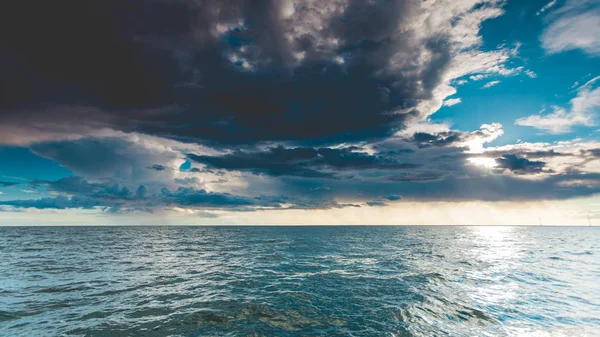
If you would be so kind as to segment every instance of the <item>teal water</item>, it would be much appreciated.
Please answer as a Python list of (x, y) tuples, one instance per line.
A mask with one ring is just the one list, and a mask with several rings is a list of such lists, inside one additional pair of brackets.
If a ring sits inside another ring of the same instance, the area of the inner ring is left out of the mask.
[(0, 336), (408, 336), (600, 336), (600, 228), (534, 227), (362, 227), (0, 227)]

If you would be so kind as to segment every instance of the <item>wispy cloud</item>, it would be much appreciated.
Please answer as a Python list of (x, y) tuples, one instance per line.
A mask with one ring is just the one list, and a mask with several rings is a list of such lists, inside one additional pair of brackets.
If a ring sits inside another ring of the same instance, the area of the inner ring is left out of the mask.
[(486, 89), (487, 88), (491, 88), (491, 87), (496, 85), (500, 83), (501, 83), (501, 81), (495, 80), (496, 81), (491, 81), (482, 86), (482, 88)]
[(529, 77), (532, 78), (536, 78), (537, 76), (538, 75), (534, 72), (530, 70), (525, 70), (525, 74)]
[(596, 8), (589, 8), (589, 2), (584, 1), (577, 3), (571, 1), (561, 9), (556, 15), (551, 17), (551, 22), (542, 35), (541, 38), (543, 48), (550, 54), (579, 49), (592, 56), (600, 56), (600, 15), (600, 6), (596, 5)]
[(600, 75), (585, 84), (578, 89), (577, 96), (570, 101), (571, 109), (567, 110), (561, 107), (553, 106), (554, 112), (545, 115), (539, 114), (517, 119), (514, 124), (518, 125), (533, 127), (554, 134), (567, 133), (571, 131), (573, 127), (578, 125), (587, 126), (594, 126), (594, 120), (600, 106), (600, 87), (592, 89), (600, 79)]
[(470, 79), (474, 81), (478, 81), (483, 79), (489, 76), (490, 75), (484, 74), (480, 74), (476, 75), (473, 75), (469, 77)]
[(453, 99), (448, 99), (443, 102), (443, 106), (449, 106), (447, 107), (453, 106), (462, 102), (461, 98), (451, 98)]
[(553, 7), (557, 4), (557, 0), (552, 0), (540, 9), (536, 14), (538, 16), (549, 9)]

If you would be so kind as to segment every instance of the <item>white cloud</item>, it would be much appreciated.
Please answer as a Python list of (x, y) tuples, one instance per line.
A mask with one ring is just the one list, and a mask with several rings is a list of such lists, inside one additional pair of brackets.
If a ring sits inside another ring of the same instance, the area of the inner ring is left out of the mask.
[(537, 142), (533, 143), (525, 142), (494, 147), (486, 147), (484, 152), (496, 152), (521, 153), (524, 157), (528, 157), (527, 153), (538, 155), (530, 160), (540, 160), (545, 162), (548, 169), (558, 174), (575, 171), (586, 173), (596, 173), (600, 172), (600, 159), (588, 151), (600, 148), (600, 142), (596, 141), (583, 141), (579, 139), (574, 139), (569, 141), (563, 141), (550, 143), (544, 142)]
[(443, 102), (443, 105), (449, 107), (458, 104), (462, 102), (461, 98), (454, 98), (452, 99), (448, 99)]
[(479, 75), (474, 75), (469, 77), (470, 79), (474, 81), (478, 81), (483, 79), (487, 77), (489, 75), (481, 74), (477, 74)]
[(500, 83), (500, 81), (496, 80), (495, 81), (491, 81), (482, 86), (482, 88), (486, 89), (487, 88), (491, 88), (491, 87), (496, 85)]
[(557, 15), (551, 17), (554, 19), (541, 36), (542, 46), (550, 54), (571, 50), (580, 49), (592, 56), (600, 56), (600, 8), (587, 9), (584, 2), (580, 5), (576, 5), (569, 3), (562, 8)]
[(539, 16), (541, 14), (557, 4), (557, 0), (552, 0), (540, 9), (540, 10), (535, 14)]
[(416, 123), (411, 124), (406, 128), (398, 132), (393, 136), (401, 138), (407, 138), (412, 137), (415, 133), (420, 132), (429, 133), (433, 134), (437, 133), (450, 131), (450, 125), (447, 123), (434, 123), (428, 118), (427, 120)]
[(493, 123), (489, 124), (485, 124), (481, 125), (480, 129), (470, 133), (467, 139), (463, 145), (469, 148), (468, 152), (475, 153), (481, 153), (484, 149), (483, 145), (491, 142), (504, 134), (503, 128), (502, 124), (498, 123)]
[(534, 72), (530, 70), (525, 70), (525, 74), (529, 77), (532, 78), (536, 78), (537, 76), (538, 75)]
[(588, 126), (594, 126), (594, 120), (600, 108), (600, 87), (593, 89), (592, 88), (600, 79), (600, 75), (588, 82), (578, 89), (578, 95), (570, 101), (571, 108), (570, 111), (560, 107), (554, 107), (554, 112), (550, 114), (544, 115), (539, 114), (517, 119), (514, 124), (533, 127), (554, 134), (566, 133), (571, 131), (572, 127), (579, 125)]

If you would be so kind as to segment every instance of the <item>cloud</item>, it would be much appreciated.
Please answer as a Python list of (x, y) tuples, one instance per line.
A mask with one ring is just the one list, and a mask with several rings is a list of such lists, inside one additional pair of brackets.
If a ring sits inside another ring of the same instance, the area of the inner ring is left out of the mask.
[(501, 170), (508, 170), (517, 174), (527, 174), (538, 173), (542, 172), (546, 163), (541, 161), (532, 161), (526, 158), (517, 157), (516, 155), (512, 154), (504, 154), (501, 158), (497, 158), (496, 161), (497, 164), (496, 169)]
[(578, 89), (577, 96), (570, 101), (571, 108), (570, 111), (560, 107), (554, 107), (554, 113), (543, 115), (531, 115), (527, 117), (517, 119), (514, 124), (533, 127), (554, 134), (567, 133), (571, 131), (573, 127), (581, 125), (590, 127), (595, 125), (596, 114), (600, 107), (600, 87), (594, 88), (600, 80), (600, 76), (589, 81)]
[[(493, 169), (475, 168), (469, 170), (464, 167), (460, 175), (448, 175), (437, 180), (421, 181), (395, 181), (387, 179), (366, 181), (350, 180), (343, 181), (335, 180), (329, 182), (330, 190), (320, 192), (323, 197), (334, 197), (366, 202), (377, 201), (383, 193), (396, 193), (401, 194), (406, 202), (415, 201), (443, 201), (450, 202), (474, 200), (491, 201), (548, 200), (567, 199), (594, 195), (600, 193), (599, 174), (593, 173), (586, 174), (574, 172), (560, 174), (545, 172), (534, 174), (496, 174)], [(309, 186), (292, 181), (286, 181), (285, 189), (288, 194), (298, 195), (311, 193)]]
[(590, 175), (600, 172), (600, 158), (594, 156), (594, 150), (600, 146), (600, 142), (590, 141), (585, 142), (576, 139), (571, 141), (565, 141), (550, 143), (522, 143), (486, 148), (485, 151), (479, 154), (480, 157), (493, 158), (501, 157), (506, 154), (528, 159), (534, 161), (541, 161), (545, 162), (543, 174), (547, 176), (552, 175), (560, 176), (575, 173)]
[(600, 158), (600, 148), (596, 148), (598, 149), (593, 149), (587, 150), (594, 156)]
[(552, 0), (545, 5), (535, 14), (538, 15), (538, 16), (544, 12), (555, 6), (557, 4), (557, 0)]
[(491, 87), (496, 85), (500, 83), (501, 83), (501, 81), (495, 80), (496, 81), (491, 81), (482, 86), (482, 88), (486, 89), (487, 88), (491, 88)]
[(163, 187), (158, 193), (150, 194), (144, 185), (140, 185), (135, 189), (122, 185), (105, 182), (91, 182), (81, 177), (74, 176), (54, 181), (33, 181), (32, 185), (37, 188), (44, 187), (50, 191), (57, 192), (64, 195), (52, 198), (43, 198), (35, 200), (19, 200), (1, 201), (0, 205), (10, 206), (22, 208), (55, 209), (80, 208), (87, 209), (98, 207), (109, 208), (113, 211), (118, 211), (123, 209), (150, 210), (169, 206), (184, 207), (195, 207), (223, 209), (227, 208), (256, 207), (280, 207), (280, 201), (267, 197), (254, 197), (238, 196), (227, 193), (208, 192), (202, 189), (197, 190), (189, 188), (178, 188), (173, 191)]
[(0, 205), (11, 206), (17, 208), (25, 208), (48, 209), (65, 209), (74, 208), (91, 209), (100, 205), (98, 202), (92, 199), (77, 197), (68, 198), (63, 196), (52, 198), (48, 198), (21, 200), (0, 201)]
[(538, 75), (534, 72), (530, 70), (525, 70), (525, 74), (529, 77), (532, 78), (536, 78), (537, 76)]
[(400, 0), (386, 2), (314, 1), (268, 1), (258, 4), (246, 0), (154, 2), (129, 6), (121, 3), (88, 6), (69, 0), (58, 4), (37, 6), (34, 14), (28, 1), (10, 4), (1, 17), (1, 36), (8, 54), (3, 54), (3, 91), (10, 100), (4, 100), (0, 117), (0, 138), (4, 144), (21, 145), (43, 142), (69, 140), (134, 132), (182, 140), (216, 144), (244, 144), (265, 141), (301, 141), (321, 145), (334, 142), (384, 138), (401, 129), (414, 120), (423, 120), (440, 108), (444, 100), (455, 91), (449, 84), (457, 78), (476, 73), (507, 75), (516, 71), (504, 66), (515, 52), (508, 49), (480, 51), (482, 22), (503, 15), (502, 4), (496, 1), (442, 1), (429, 3)]
[[(333, 149), (276, 147), (231, 152), (222, 156), (211, 155), (203, 160), (211, 161), (221, 157), (228, 158), (217, 164), (227, 167), (227, 179), (247, 170), (261, 174), (246, 176), (243, 184), (237, 187), (226, 179), (224, 184), (231, 192), (212, 191), (205, 189), (207, 174), (216, 177), (213, 173), (168, 171), (182, 176), (171, 176), (162, 171), (161, 176), (168, 176), (173, 181), (161, 180), (149, 186), (111, 176), (91, 180), (76, 176), (53, 181), (31, 181), (32, 188), (39, 193), (55, 193), (57, 197), (34, 200), (10, 200), (0, 204), (12, 208), (59, 209), (98, 209), (114, 213), (125, 213), (134, 211), (153, 212), (168, 209), (183, 209), (191, 215), (208, 210), (241, 211), (307, 209), (332, 209), (361, 206), (378, 206), (396, 200), (418, 201), (509, 200), (560, 199), (591, 195), (600, 192), (599, 176), (600, 162), (597, 155), (598, 143), (563, 142), (559, 144), (523, 143), (498, 147), (482, 148), (482, 152), (472, 152), (466, 144), (473, 142), (482, 144), (498, 136), (502, 130), (500, 125), (483, 125), (481, 129), (471, 132), (450, 130), (428, 135), (425, 142), (433, 141), (436, 145), (423, 146), (412, 137), (390, 139), (363, 149), (354, 147)], [(493, 168), (481, 168), (468, 163), (469, 158), (491, 158), (497, 165)], [(333, 179), (328, 176), (307, 176), (297, 173), (299, 168), (339, 175), (344, 173), (344, 179)], [(416, 163), (410, 167), (396, 166), (404, 162)], [(244, 162), (252, 157), (256, 159), (242, 166), (234, 163)], [(147, 170), (145, 162), (138, 167)]]
[(366, 203), (368, 206), (372, 207), (376, 207), (389, 206), (385, 202), (377, 200), (373, 201), (370, 201)]
[(415, 132), (410, 140), (420, 148), (424, 148), (434, 146), (452, 146), (469, 148), (470, 152), (478, 152), (482, 150), (484, 144), (490, 142), (503, 135), (502, 125), (498, 123), (493, 123), (491, 124), (485, 124), (481, 125), (480, 129), (470, 133), (468, 133), (452, 130), (438, 132), (433, 134), (424, 132)]
[[(522, 143), (509, 147), (483, 147), (503, 134), (502, 126), (496, 123), (482, 125), (479, 130), (468, 132), (453, 130), (444, 125), (422, 125), (411, 135), (404, 133), (383, 140), (351, 146), (323, 147), (247, 146), (238, 150), (211, 149), (206, 147), (184, 148), (187, 144), (152, 138), (136, 138), (131, 136), (85, 139), (41, 144), (35, 149), (83, 175), (52, 181), (32, 181), (32, 189), (39, 193), (53, 193), (70, 200), (56, 199), (56, 207), (104, 209), (111, 212), (154, 211), (179, 207), (194, 212), (206, 209), (237, 211), (252, 211), (266, 209), (324, 209), (354, 207), (374, 201), (419, 200), (505, 200), (545, 198), (556, 199), (595, 194), (598, 187), (592, 184), (595, 172), (600, 171), (594, 151), (600, 144), (572, 145), (549, 145)], [(172, 170), (148, 170), (150, 166), (180, 167), (187, 159), (200, 165), (188, 171)], [(107, 166), (99, 158), (117, 158), (128, 163), (126, 173)], [(29, 201), (11, 201), (9, 207), (53, 207), (51, 198), (39, 204)], [(469, 158), (488, 158), (497, 165), (490, 169), (473, 166)], [(79, 154), (89, 144), (98, 152), (98, 157)], [(532, 190), (524, 194), (517, 189), (520, 183)]]
[(66, 168), (78, 175), (93, 179), (110, 179), (118, 183), (159, 184), (172, 179), (176, 173), (175, 170), (166, 170), (167, 167), (177, 167), (184, 162), (185, 156), (175, 149), (180, 146), (203, 152), (204, 148), (192, 144), (188, 145), (154, 137), (136, 134), (125, 134), (120, 136), (102, 137), (89, 137), (80, 139), (38, 143), (31, 146), (32, 152), (42, 157), (56, 161)]
[(600, 56), (600, 28), (600, 7), (592, 1), (571, 1), (566, 2), (564, 6), (555, 11), (549, 19), (550, 23), (541, 36), (542, 47), (550, 54), (579, 49), (591, 56)]
[(163, 171), (167, 169), (168, 168), (163, 165), (155, 164), (152, 165), (147, 168), (158, 171)]
[(443, 102), (443, 105), (446, 106), (453, 106), (462, 102), (461, 98), (454, 98), (452, 99), (448, 99)]
[(477, 75), (473, 75), (468, 78), (472, 80), (473, 81), (478, 81), (483, 79), (489, 76), (488, 74), (479, 74)]
[(572, 1), (569, 1), (565, 6), (553, 19), (542, 35), (542, 45), (547, 52), (551, 54), (570, 50), (579, 49), (591, 56), (600, 56), (600, 42), (598, 38), (600, 34), (600, 5), (593, 8), (589, 8), (589, 2), (581, 2), (581, 6)]
[(18, 185), (19, 183), (12, 182), (0, 181), (0, 187), (8, 187)]
[(355, 204), (347, 203), (339, 203), (333, 199), (320, 196), (293, 196), (256, 195), (252, 196), (210, 191), (189, 187), (179, 187), (172, 189), (164, 187), (157, 191), (151, 193), (146, 186), (120, 185), (108, 181), (100, 182), (93, 182), (80, 177), (74, 176), (53, 181), (44, 181), (40, 180), (32, 181), (31, 185), (38, 191), (47, 191), (60, 195), (50, 198), (0, 201), (0, 205), (15, 208), (55, 209), (99, 209), (114, 213), (125, 213), (135, 211), (152, 212), (156, 210), (177, 208), (191, 210), (195, 215), (197, 210), (212, 209), (219, 210), (250, 211), (266, 209), (322, 209), (352, 207), (361, 207)]
[[(30, 181), (32, 190), (45, 196), (38, 200), (5, 200), (5, 208), (77, 208), (122, 212), (167, 210), (198, 216), (224, 211), (357, 208), (363, 206), (380, 206), (400, 200), (504, 200), (559, 199), (598, 194), (596, 145), (541, 145), (506, 148), (484, 147), (504, 134), (499, 123), (484, 124), (477, 130), (453, 130), (448, 123), (433, 123), (428, 117), (442, 107), (462, 103), (454, 88), (469, 81), (490, 80), (484, 87), (499, 83), (501, 76), (536, 76), (519, 64), (519, 44), (484, 49), (480, 28), (485, 21), (503, 15), (503, 1), (315, 1), (311, 0), (263, 1), (159, 1), (129, 5), (119, 2), (87, 6), (73, 0), (57, 3), (36, 5), (32, 12), (30, 1), (14, 2), (0, 16), (0, 36), (3, 40), (1, 89), (7, 98), (0, 103), (0, 143), (28, 147), (37, 155), (54, 161), (74, 173), (74, 177), (52, 181)], [(590, 116), (597, 105), (592, 83), (581, 88), (566, 116)], [(495, 168), (471, 165), (472, 157), (494, 162)]]
[(455, 131), (448, 131), (446, 132), (442, 132), (435, 134), (431, 134), (422, 132), (418, 132), (414, 134), (412, 140), (417, 143), (419, 147), (440, 146), (446, 146), (460, 142), (462, 139), (463, 134), (459, 132)]
[(280, 208), (280, 202), (266, 197), (256, 197), (252, 198), (232, 195), (225, 193), (213, 193), (202, 190), (196, 190), (189, 188), (183, 188), (181, 187), (174, 191), (171, 191), (165, 188), (161, 190), (158, 201), (161, 204), (172, 206), (198, 207), (219, 208), (236, 208), (241, 206), (245, 206), (249, 207), (253, 206), (272, 207)]
[(220, 156), (202, 156), (189, 154), (189, 158), (196, 162), (206, 165), (210, 168), (249, 171), (255, 173), (262, 173), (273, 176), (289, 175), (313, 178), (333, 178), (338, 177), (337, 170), (357, 170), (408, 169), (418, 167), (416, 164), (399, 162), (395, 159), (383, 156), (371, 155), (360, 151), (357, 147), (339, 148), (287, 148), (280, 146), (262, 151), (249, 152), (240, 150)]

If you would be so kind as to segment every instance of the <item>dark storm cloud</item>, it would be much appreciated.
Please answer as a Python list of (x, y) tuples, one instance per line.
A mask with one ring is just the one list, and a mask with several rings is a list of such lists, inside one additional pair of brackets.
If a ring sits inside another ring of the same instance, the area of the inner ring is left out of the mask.
[(61, 195), (56, 197), (33, 200), (16, 200), (0, 201), (0, 205), (19, 208), (56, 209), (65, 209), (72, 208), (89, 209), (97, 207), (104, 209), (109, 212), (127, 212), (133, 210), (151, 212), (157, 208), (172, 207), (180, 207), (196, 209), (224, 209), (238, 211), (249, 211), (259, 209), (282, 209), (282, 204), (286, 204), (288, 209), (325, 209), (351, 207), (360, 207), (359, 205), (339, 203), (329, 198), (306, 196), (299, 197), (295, 196), (267, 196), (261, 195), (252, 197), (236, 195), (228, 193), (210, 192), (203, 189), (197, 189), (180, 187), (173, 190), (162, 188), (154, 193), (150, 193), (145, 185), (140, 185), (136, 188), (105, 182), (90, 182), (81, 177), (69, 177), (54, 181), (43, 181), (39, 180), (30, 182), (34, 189), (44, 189)]
[(459, 132), (455, 131), (449, 131), (445, 132), (442, 132), (435, 134), (426, 133), (422, 132), (418, 132), (413, 135), (412, 140), (421, 148), (433, 146), (449, 146), (454, 144), (463, 140), (464, 133)]
[[(25, 1), (3, 2), (0, 8), (0, 27), (1, 53), (3, 76), (2, 82), (3, 105), (35, 104), (43, 102), (50, 103), (83, 103), (102, 106), (130, 106), (150, 105), (168, 101), (169, 70), (175, 71), (169, 55), (156, 51), (152, 52), (132, 40), (138, 25), (153, 16), (158, 20), (157, 13), (143, 16), (145, 6), (149, 11), (163, 10), (166, 18), (177, 16), (180, 21), (184, 16), (176, 14), (178, 5), (161, 6), (157, 3), (107, 1), (100, 3), (71, 0), (57, 1)], [(176, 24), (180, 28), (186, 24), (173, 21), (159, 29), (173, 30)]]
[(423, 172), (408, 173), (404, 172), (397, 174), (387, 176), (384, 178), (391, 181), (400, 182), (420, 182), (433, 181), (438, 180), (448, 175), (450, 172), (434, 171), (421, 171)]
[(63, 196), (59, 196), (54, 198), (48, 198), (21, 200), (0, 201), (0, 205), (16, 207), (17, 208), (25, 208), (48, 209), (67, 209), (71, 208), (90, 209), (99, 206), (103, 206), (103, 204), (93, 199), (75, 196), (70, 198)]
[[(419, 101), (430, 98), (450, 60), (450, 49), (443, 34), (418, 40), (410, 28), (411, 14), (417, 6), (409, 1), (353, 2), (345, 5), (334, 2), (297, 3), (292, 17), (284, 16), (283, 1), (154, 1), (133, 2), (113, 1), (97, 3), (68, 0), (56, 2), (25, 1), (5, 1), (0, 8), (0, 49), (2, 108), (0, 121), (34, 129), (37, 120), (71, 126), (60, 132), (77, 131), (84, 126), (101, 127), (157, 134), (176, 138), (241, 144), (263, 140), (301, 140), (317, 142), (381, 137), (402, 126), (405, 120), (417, 112), (394, 114), (395, 110), (414, 108)], [(94, 110), (91, 114), (71, 111), (76, 110)]]
[(16, 185), (20, 184), (19, 183), (11, 182), (0, 181), (0, 187), (8, 187)]
[(269, 198), (258, 197), (252, 198), (232, 195), (227, 193), (211, 193), (204, 190), (197, 190), (189, 188), (183, 188), (181, 187), (174, 191), (171, 191), (165, 188), (162, 189), (159, 195), (160, 203), (171, 206), (186, 207), (198, 207), (221, 208), (233, 208), (247, 206), (280, 207), (279, 203)]
[(382, 194), (397, 194), (402, 195), (402, 201), (469, 201), (475, 200), (488, 201), (520, 201), (543, 200), (558, 200), (595, 195), (600, 193), (600, 187), (597, 183), (600, 179), (599, 174), (586, 173), (566, 173), (558, 175), (549, 175), (541, 179), (530, 180), (518, 175), (498, 175), (482, 174), (463, 177), (449, 176), (442, 179), (430, 181), (405, 181), (371, 180), (367, 181), (353, 180), (327, 180), (329, 189), (314, 190), (314, 187), (324, 183), (326, 181), (308, 181), (304, 179), (290, 177), (283, 180), (284, 184), (282, 188), (289, 195), (302, 195), (311, 194), (316, 198), (344, 198), (350, 200), (361, 200), (365, 202), (380, 200)]
[(163, 171), (167, 169), (168, 168), (163, 165), (158, 164), (154, 164), (150, 166), (147, 168), (158, 171)]
[(327, 170), (353, 170), (386, 169), (390, 170), (397, 169), (414, 169), (421, 165), (409, 163), (400, 163), (396, 159), (377, 155), (372, 155), (362, 152), (355, 152), (359, 150), (355, 147), (341, 148), (294, 148), (274, 147), (261, 152), (237, 151), (221, 156), (204, 156), (189, 154), (189, 158), (212, 168), (231, 170), (244, 170), (256, 173), (262, 173), (273, 176), (291, 175), (312, 178), (334, 178), (339, 176), (335, 173)]
[[(518, 157), (522, 157), (530, 159), (546, 158), (563, 157), (576, 156), (579, 154), (575, 153), (558, 152), (554, 150), (543, 150), (535, 151), (524, 149), (514, 148), (506, 150), (487, 150), (479, 156), (484, 157), (501, 157), (504, 155), (514, 155)], [(471, 157), (475, 157), (475, 155), (471, 155)]]
[[(413, 200), (510, 200), (561, 199), (598, 193), (597, 176), (573, 172), (555, 174), (539, 158), (569, 155), (550, 151), (481, 153), (498, 161), (498, 171), (486, 171), (467, 165), (467, 159), (478, 155), (464, 153), (463, 144), (473, 141), (483, 144), (501, 135), (500, 125), (486, 125), (472, 133), (452, 131), (389, 137), (413, 118), (425, 115), (415, 107), (430, 98), (447, 72), (451, 56), (447, 29), (435, 26), (414, 32), (415, 18), (422, 19), (421, 1), (297, 1), (291, 15), (284, 1), (274, 0), (163, 0), (89, 2), (75, 1), (3, 1), (0, 10), (0, 143), (28, 145), (35, 154), (57, 162), (79, 176), (55, 181), (34, 181), (32, 186), (61, 195), (52, 199), (4, 201), (14, 207), (61, 208), (105, 207), (113, 211), (140, 210), (173, 207), (249, 210), (265, 208), (319, 209), (361, 207), (353, 202), (375, 206), (402, 199)], [(148, 140), (146, 133), (213, 146), (205, 153), (190, 145), (171, 145), (166, 139)], [(231, 182), (227, 193), (187, 187)], [(172, 164), (188, 154), (201, 167), (184, 166), (177, 171)], [(374, 155), (347, 144), (373, 145)], [(535, 181), (525, 180), (530, 173), (548, 174)], [(285, 196), (255, 196), (266, 190)], [(261, 148), (267, 144), (286, 144), (282, 147)], [(580, 156), (599, 156), (597, 149)], [(231, 144), (242, 150), (226, 152)], [(126, 135), (113, 130), (139, 133)]]
[(521, 157), (534, 158), (545, 158), (558, 157), (573, 156), (573, 154), (569, 153), (565, 153), (557, 152), (554, 150), (550, 150), (546, 151), (525, 151), (516, 153), (514, 152), (512, 153)]
[(542, 161), (532, 161), (526, 158), (517, 157), (515, 154), (506, 154), (501, 157), (496, 159), (497, 164), (496, 169), (501, 170), (508, 170), (514, 173), (519, 174), (527, 174), (538, 173), (543, 172), (545, 167), (546, 163)]
[(595, 157), (596, 157), (600, 158), (600, 148), (598, 149), (594, 149), (586, 150), (590, 153)]
[(366, 203), (368, 206), (373, 207), (379, 207), (388, 206), (388, 204), (382, 201), (376, 200), (375, 201), (371, 201)]
[[(131, 200), (145, 193), (138, 190), (135, 194), (127, 187), (119, 184), (108, 182), (90, 182), (81, 177), (75, 176), (52, 181), (44, 181), (40, 180), (32, 181), (31, 185), (34, 187), (44, 187), (50, 191), (74, 195), (79, 195), (99, 200), (118, 200)], [(146, 187), (140, 186), (142, 189)]]
[[(129, 201), (147, 201), (158, 206), (163, 205), (173, 205), (186, 206), (193, 205), (197, 206), (218, 207), (236, 206), (245, 205), (263, 205), (265, 206), (269, 204), (259, 200), (250, 198), (233, 196), (225, 193), (210, 193), (203, 190), (197, 190), (182, 188), (172, 191), (166, 188), (162, 188), (159, 193), (152, 196), (148, 195), (147, 187), (141, 185), (136, 189), (135, 193), (129, 188), (118, 184), (106, 183), (96, 183), (90, 182), (81, 177), (69, 177), (54, 181), (34, 181), (32, 186), (45, 186), (48, 190), (75, 195), (81, 195), (94, 200), (103, 201), (117, 201), (125, 204)], [(269, 205), (276, 205), (272, 203)]]
[(232, 195), (227, 193), (215, 193), (187, 188), (179, 188), (173, 191), (163, 187), (158, 193), (150, 194), (144, 185), (138, 186), (134, 191), (128, 187), (117, 184), (90, 182), (81, 177), (69, 177), (54, 181), (33, 181), (32, 186), (36, 188), (44, 187), (49, 191), (65, 194), (54, 198), (44, 198), (37, 200), (21, 200), (1, 201), (0, 205), (27, 208), (49, 209), (84, 208), (105, 207), (117, 211), (124, 209), (151, 210), (157, 207), (168, 207), (168, 206), (223, 209), (228, 208), (257, 207), (281, 207), (278, 199), (270, 197), (249, 197)]

